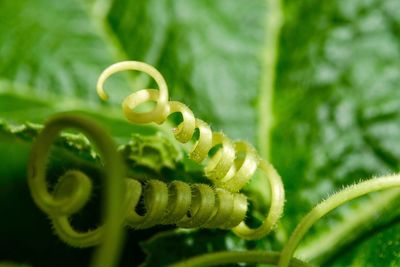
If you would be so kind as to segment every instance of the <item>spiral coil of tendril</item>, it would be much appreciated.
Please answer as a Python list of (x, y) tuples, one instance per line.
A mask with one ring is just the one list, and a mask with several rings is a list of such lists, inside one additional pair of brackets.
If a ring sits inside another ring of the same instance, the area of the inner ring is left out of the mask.
[[(118, 211), (118, 216), (113, 215), (121, 225), (123, 220), (126, 225), (138, 229), (148, 228), (158, 224), (175, 224), (181, 227), (188, 228), (199, 227), (228, 229), (238, 225), (245, 217), (247, 210), (247, 200), (245, 196), (239, 193), (234, 193), (218, 188), (214, 189), (205, 184), (194, 184), (190, 185), (181, 181), (174, 181), (168, 184), (157, 180), (147, 180), (144, 186), (139, 182), (133, 179), (125, 179), (125, 189), (124, 198), (113, 211)], [(122, 177), (120, 161), (115, 146), (105, 132), (98, 126), (89, 120), (80, 117), (69, 115), (59, 115), (49, 121), (34, 143), (29, 166), (29, 183), (32, 195), (36, 203), (51, 218), (56, 234), (64, 241), (72, 246), (85, 247), (96, 245), (100, 243), (106, 230), (104, 225), (92, 230), (81, 232), (75, 230), (70, 222), (71, 215), (81, 209), (87, 202), (91, 193), (92, 185), (90, 180), (84, 173), (74, 170), (70, 170), (60, 177), (54, 188), (53, 194), (49, 194), (47, 190), (48, 186), (45, 180), (45, 164), (50, 147), (58, 132), (68, 126), (83, 131), (93, 138), (104, 157), (107, 177), (115, 179), (114, 175)], [(144, 214), (135, 211), (143, 205)]]
[[(123, 62), (111, 66), (101, 75), (98, 84), (98, 92), (102, 98), (106, 98), (102, 86), (106, 79), (113, 73), (128, 69), (144, 71), (157, 81), (160, 91), (148, 88), (132, 94), (123, 101), (124, 112), (130, 122), (141, 123), (155, 122), (161, 124), (171, 113), (178, 112), (182, 114), (183, 120), (174, 131), (175, 136), (180, 142), (185, 143), (192, 139), (195, 129), (199, 129), (200, 135), (189, 156), (194, 160), (200, 162), (206, 158), (213, 147), (221, 145), (218, 151), (209, 161), (205, 169), (206, 176), (216, 184), (215, 189), (205, 184), (190, 184), (179, 181), (174, 181), (168, 184), (157, 180), (147, 180), (144, 184), (132, 179), (125, 179), (125, 188), (123, 181), (125, 173), (124, 165), (111, 138), (101, 127), (91, 120), (79, 116), (68, 114), (57, 115), (49, 120), (33, 144), (28, 167), (28, 181), (32, 196), (37, 206), (51, 217), (57, 235), (63, 240), (73, 246), (86, 247), (100, 244), (91, 266), (114, 267), (120, 250), (122, 224), (138, 229), (148, 228), (158, 224), (173, 224), (186, 228), (198, 227), (230, 229), (243, 238), (261, 238), (270, 231), (282, 213), (284, 194), (281, 180), (274, 168), (264, 160), (259, 158), (253, 148), (245, 142), (241, 141), (232, 142), (221, 133), (212, 133), (209, 126), (200, 120), (193, 117), (193, 113), (182, 103), (172, 101), (168, 102), (168, 91), (163, 77), (152, 66), (139, 62)], [(81, 171), (69, 170), (59, 178), (52, 193), (48, 191), (49, 186), (46, 182), (46, 165), (52, 142), (65, 127), (83, 131), (93, 142), (99, 152), (104, 166), (105, 196), (103, 225), (93, 230), (82, 232), (76, 231), (70, 223), (70, 217), (79, 210), (88, 202), (92, 189), (92, 183), (88, 176)], [(254, 251), (215, 253), (197, 257), (172, 266), (201, 266), (205, 263), (262, 262), (277, 264), (282, 267), (288, 266), (292, 263), (301, 266), (308, 266), (307, 264), (292, 258), (294, 252), (300, 241), (315, 222), (337, 207), (353, 199), (372, 192), (400, 186), (399, 175), (389, 175), (361, 182), (340, 191), (319, 204), (302, 219), (280, 254)], [(238, 192), (251, 177), (259, 168), (269, 180), (271, 195), (270, 209), (261, 226), (251, 230), (244, 222), (247, 210), (247, 198)], [(136, 106), (147, 101), (156, 101), (156, 108), (149, 112), (139, 113), (132, 111)], [(137, 211), (141, 206), (145, 212)]]
[[(49, 120), (33, 144), (28, 166), (28, 182), (32, 197), (37, 206), (49, 216), (52, 220), (57, 222), (55, 229), (60, 238), (70, 243), (81, 247), (97, 243), (97, 239), (101, 236), (102, 242), (95, 254), (92, 266), (114, 266), (120, 250), (122, 235), (121, 223), (123, 218), (123, 186), (124, 166), (113, 141), (97, 123), (83, 117), (69, 114), (56, 115)], [(59, 133), (66, 128), (73, 128), (84, 132), (93, 142), (98, 149), (104, 163), (105, 194), (103, 206), (103, 225), (100, 229), (83, 233), (76, 232), (69, 223), (68, 217), (81, 209), (88, 202), (92, 189), (92, 181), (81, 171), (70, 170), (60, 177), (52, 193), (49, 193), (46, 178), (46, 165), (52, 143)]]
[[(128, 210), (126, 218), (126, 223), (130, 226), (137, 229), (148, 228), (158, 224), (175, 224), (180, 227), (187, 228), (201, 227), (206, 228), (216, 228), (229, 229), (237, 225), (244, 219), (247, 209), (247, 200), (244, 195), (237, 193), (233, 193), (219, 188), (214, 189), (205, 184), (194, 184), (190, 185), (181, 181), (174, 181), (168, 184), (157, 180), (148, 180), (144, 188), (137, 180), (128, 179)], [(135, 210), (139, 203), (139, 195), (143, 196), (143, 203), (146, 213), (140, 216)]]
[[(279, 219), (282, 213), (284, 201), (284, 192), (281, 178), (272, 166), (258, 156), (254, 148), (244, 141), (237, 141), (233, 142), (222, 133), (218, 132), (212, 132), (210, 126), (201, 120), (194, 117), (193, 113), (185, 104), (175, 101), (168, 101), (168, 88), (163, 76), (153, 67), (143, 62), (131, 61), (124, 61), (110, 66), (100, 75), (97, 85), (97, 91), (100, 97), (104, 100), (108, 98), (102, 87), (108, 77), (117, 72), (128, 70), (142, 71), (152, 77), (158, 85), (158, 89), (143, 89), (135, 92), (126, 97), (122, 104), (123, 111), (129, 122), (136, 123), (149, 123), (154, 122), (161, 125), (172, 113), (181, 113), (182, 121), (173, 131), (175, 137), (181, 144), (191, 141), (197, 128), (199, 136), (188, 156), (199, 164), (207, 158), (211, 149), (216, 147), (217, 153), (210, 157), (205, 167), (205, 176), (212, 181), (214, 185), (232, 192), (238, 192), (251, 178), (259, 168), (270, 184), (271, 196), (270, 209), (266, 219), (261, 226), (255, 229), (251, 229), (242, 221), (239, 226), (234, 228), (234, 232), (241, 237), (251, 239), (260, 238), (269, 232)], [(137, 112), (133, 110), (138, 106), (147, 102), (156, 102), (155, 108), (148, 112)]]
[[(206, 159), (210, 150), (218, 145), (222, 146), (209, 161), (205, 168), (205, 175), (217, 186), (233, 192), (239, 191), (249, 180), (257, 169), (259, 159), (253, 147), (243, 141), (239, 141), (233, 142), (220, 132), (213, 133), (209, 125), (203, 121), (194, 117), (193, 112), (185, 105), (176, 101), (167, 101), (168, 97), (168, 91), (166, 83), (160, 73), (151, 66), (141, 62), (129, 61), (131, 62), (122, 62), (111, 66), (104, 71), (99, 78), (97, 88), (99, 96), (103, 99), (108, 98), (103, 89), (103, 84), (108, 77), (116, 72), (130, 69), (143, 71), (153, 77), (159, 86), (159, 90), (151, 89), (146, 89), (138, 91), (130, 95), (124, 100), (122, 105), (125, 116), (130, 122), (137, 123), (147, 123), (154, 122), (160, 124), (164, 122), (168, 116), (176, 112), (181, 113), (183, 120), (173, 131), (175, 138), (182, 143), (186, 143), (192, 139), (196, 129), (199, 131), (199, 136), (189, 155), (191, 159), (199, 163)], [(139, 105), (149, 101), (155, 101), (156, 105), (155, 109), (149, 112), (136, 112), (132, 110)], [(244, 159), (235, 161), (235, 155), (245, 154)]]
[[(237, 193), (232, 193), (222, 189), (213, 189), (207, 185), (203, 184), (196, 184), (190, 185), (180, 181), (174, 181), (168, 184), (157, 180), (151, 180), (147, 181), (145, 186), (136, 180), (132, 179), (126, 179), (126, 189), (125, 202), (123, 211), (125, 224), (135, 229), (144, 229), (160, 224), (164, 225), (175, 224), (180, 227), (187, 228), (192, 228), (196, 227), (229, 229), (238, 225), (245, 217), (247, 209), (247, 200), (244, 195)], [(89, 247), (100, 243), (103, 230), (103, 225), (97, 228), (86, 232), (78, 232), (71, 226), (68, 216), (50, 216), (55, 230), (59, 237), (65, 242), (76, 247)], [(144, 214), (140, 214), (135, 210), (143, 204)], [(141, 196), (143, 199), (142, 203), (140, 203)]]

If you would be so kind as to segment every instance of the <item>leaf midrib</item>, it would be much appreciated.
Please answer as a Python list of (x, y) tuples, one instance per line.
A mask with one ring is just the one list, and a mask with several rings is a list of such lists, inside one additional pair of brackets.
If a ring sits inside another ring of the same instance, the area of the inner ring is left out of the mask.
[(281, 0), (267, 0), (267, 7), (266, 24), (265, 44), (263, 48), (261, 59), (262, 63), (259, 103), (258, 104), (258, 143), (261, 156), (266, 159), (270, 159), (271, 149), (270, 143), (271, 141), (271, 132), (274, 121), (273, 104), (276, 76), (276, 69), (278, 61), (279, 51), (279, 44), (280, 34), (283, 22), (283, 13)]

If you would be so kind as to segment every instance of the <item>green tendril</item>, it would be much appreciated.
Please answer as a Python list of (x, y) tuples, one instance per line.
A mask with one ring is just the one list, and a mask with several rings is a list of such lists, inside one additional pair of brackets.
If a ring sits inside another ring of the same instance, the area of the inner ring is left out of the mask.
[(266, 217), (262, 223), (262, 225), (255, 229), (251, 229), (243, 222), (238, 226), (233, 229), (234, 233), (240, 237), (246, 239), (260, 239), (270, 232), (279, 220), (283, 212), (284, 200), (285, 199), (283, 185), (280, 177), (272, 165), (269, 164), (262, 159), (259, 166), (265, 176), (269, 178), (268, 180), (270, 184), (271, 192), (271, 202), (270, 209)]
[(348, 187), (336, 193), (315, 207), (302, 219), (289, 239), (282, 252), (278, 267), (285, 267), (289, 266), (289, 262), (297, 246), (307, 232), (313, 225), (317, 221), (331, 211), (341, 205), (351, 200), (372, 192), (391, 188), (400, 186), (400, 175), (395, 175), (391, 176), (385, 176), (361, 182), (357, 184)]
[[(169, 265), (169, 267), (197, 267), (214, 266), (218, 266), (233, 263), (258, 263), (271, 264), (276, 265), (278, 262), (280, 257), (280, 253), (276, 252), (254, 251), (237, 251), (235, 252), (222, 252), (210, 253), (203, 255), (194, 257), (188, 260), (187, 260)], [(300, 260), (294, 258), (290, 260), (289, 267), (310, 267), (310, 265)]]
[[(243, 220), (233, 231), (239, 236), (248, 239), (260, 239), (271, 231), (279, 219), (283, 211), (284, 199), (283, 185), (280, 177), (273, 167), (258, 156), (254, 148), (245, 141), (232, 141), (221, 132), (213, 132), (208, 124), (196, 118), (191, 110), (185, 104), (175, 101), (168, 101), (168, 87), (162, 75), (153, 67), (143, 62), (131, 61), (123, 61), (110, 66), (100, 75), (97, 85), (97, 92), (102, 99), (107, 99), (103, 86), (108, 77), (117, 72), (128, 70), (134, 70), (144, 72), (153, 78), (157, 83), (159, 90), (153, 89), (143, 89), (133, 93), (124, 99), (122, 106), (125, 116), (131, 123), (163, 123), (172, 113), (181, 113), (182, 121), (173, 129), (173, 133), (178, 142), (185, 143), (195, 138), (195, 142), (189, 154), (189, 158), (199, 163), (206, 160), (204, 171), (207, 178), (217, 187), (234, 193), (238, 192), (248, 183), (258, 168), (263, 172), (262, 178), (270, 183), (271, 193), (270, 209), (261, 226), (255, 229), (249, 228)], [(148, 112), (137, 112), (133, 110), (138, 106), (147, 102), (156, 102), (155, 108)], [(210, 216), (202, 215), (206, 211), (201, 210), (196, 216), (198, 222), (206, 221)], [(213, 202), (210, 196), (208, 210), (212, 211)], [(215, 147), (216, 151), (212, 156), (209, 152)], [(194, 137), (197, 128), (199, 133), (198, 137)], [(184, 224), (177, 224), (181, 226), (187, 226)], [(165, 190), (160, 187), (159, 191)], [(202, 199), (206, 201), (207, 197)]]
[[(136, 229), (144, 229), (160, 224), (173, 224), (185, 228), (194, 228), (198, 227), (211, 228), (232, 229), (235, 234), (244, 239), (260, 239), (272, 231), (282, 215), (285, 195), (281, 178), (273, 166), (259, 156), (253, 147), (244, 141), (232, 141), (221, 132), (213, 132), (208, 124), (194, 117), (193, 112), (182, 103), (168, 100), (168, 88), (162, 75), (153, 67), (142, 62), (128, 61), (115, 64), (107, 68), (98, 79), (97, 90), (102, 100), (107, 98), (103, 88), (106, 79), (114, 73), (126, 70), (136, 70), (144, 72), (154, 78), (159, 89), (145, 89), (132, 93), (123, 102), (123, 111), (128, 120), (133, 123), (162, 123), (173, 113), (181, 113), (182, 121), (172, 130), (175, 137), (180, 143), (195, 142), (188, 156), (197, 163), (205, 161), (204, 173), (214, 186), (203, 184), (190, 184), (180, 181), (173, 181), (167, 184), (158, 180), (148, 180), (141, 182), (131, 179), (124, 179), (125, 168), (113, 140), (98, 124), (87, 118), (70, 114), (61, 114), (51, 118), (34, 142), (28, 165), (28, 182), (33, 199), (37, 206), (51, 218), (56, 234), (66, 243), (75, 247), (99, 246), (96, 251), (91, 263), (92, 267), (111, 267), (116, 265), (119, 257), (122, 239), (122, 228), (124, 224)], [(52, 144), (61, 131), (68, 128), (72, 128), (83, 132), (92, 142), (99, 152), (102, 159), (104, 184), (103, 225), (93, 230), (79, 232), (70, 224), (70, 217), (85, 206), (91, 195), (93, 186), (90, 177), (78, 170), (69, 170), (59, 178), (51, 193), (46, 179), (47, 161)], [(292, 257), (296, 248), (309, 229), (321, 218), (334, 209), (353, 199), (372, 192), (400, 186), (400, 174), (376, 178), (353, 185), (338, 192), (316, 206), (300, 221), (281, 253), (253, 251), (211, 253), (170, 265), (172, 267), (217, 266), (232, 263), (259, 263), (272, 264), (281, 267), (307, 267), (311, 265)], [(260, 226), (254, 229), (246, 226), (245, 219), (248, 208), (247, 197), (239, 192), (250, 180), (258, 169), (262, 173), (261, 178), (269, 182), (270, 188), (269, 210)], [(134, 111), (135, 107), (146, 102), (156, 102), (155, 109), (143, 113)], [(195, 137), (196, 128), (200, 134)], [(214, 148), (216, 153), (210, 153)]]
[[(193, 228), (197, 227), (208, 228), (220, 228), (224, 229), (231, 228), (238, 225), (245, 217), (247, 209), (247, 200), (245, 196), (239, 193), (233, 193), (220, 188), (214, 189), (207, 185), (203, 184), (190, 184), (179, 181), (174, 181), (168, 184), (157, 180), (148, 180), (144, 187), (137, 181), (131, 179), (127, 179), (128, 183), (126, 199), (129, 207), (126, 216), (126, 222), (130, 227), (138, 229), (148, 228), (158, 224), (174, 224), (184, 228)], [(139, 205), (143, 205), (144, 210), (144, 214), (140, 215), (135, 211)], [(143, 195), (143, 202), (139, 204), (140, 195)]]
[[(89, 119), (80, 116), (69, 114), (60, 114), (49, 119), (44, 128), (35, 141), (30, 156), (28, 168), (28, 181), (32, 196), (39, 208), (52, 218), (56, 232), (63, 240), (72, 245), (80, 247), (100, 243), (91, 263), (93, 267), (102, 267), (115, 266), (119, 257), (122, 235), (123, 203), (123, 177), (125, 173), (125, 169), (114, 143), (107, 133), (96, 123)], [(92, 186), (90, 179), (83, 173), (79, 171), (68, 171), (59, 178), (53, 193), (49, 193), (46, 181), (46, 170), (47, 160), (52, 143), (62, 130), (71, 128), (82, 131), (96, 146), (104, 163), (105, 193), (103, 207), (103, 226), (99, 229), (85, 233), (77, 233), (70, 225), (68, 217), (83, 207), (89, 198)]]

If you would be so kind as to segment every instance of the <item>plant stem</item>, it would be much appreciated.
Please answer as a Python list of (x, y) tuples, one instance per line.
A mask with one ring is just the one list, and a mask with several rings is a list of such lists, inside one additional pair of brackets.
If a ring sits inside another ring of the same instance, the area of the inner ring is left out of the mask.
[(385, 176), (365, 181), (351, 186), (336, 193), (312, 209), (301, 221), (296, 228), (282, 252), (280, 261), (278, 267), (285, 267), (289, 266), (289, 262), (296, 248), (303, 237), (313, 225), (317, 221), (322, 217), (337, 207), (353, 199), (372, 192), (400, 186), (400, 175), (395, 175), (391, 176)]
[(336, 228), (320, 236), (317, 240), (298, 249), (296, 254), (302, 259), (321, 265), (334, 253), (347, 244), (355, 240), (359, 235), (363, 233), (371, 227), (366, 225), (365, 222), (375, 222), (380, 215), (389, 210), (397, 207), (400, 196), (400, 192), (398, 189), (394, 189), (376, 196), (354, 212), (354, 214), (350, 214), (344, 218), (339, 227), (334, 227)]

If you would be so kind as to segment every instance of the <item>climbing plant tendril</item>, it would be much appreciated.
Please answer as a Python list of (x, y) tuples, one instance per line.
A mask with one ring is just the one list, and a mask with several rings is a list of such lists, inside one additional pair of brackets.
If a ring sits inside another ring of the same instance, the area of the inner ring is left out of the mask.
[(190, 184), (179, 181), (174, 181), (168, 184), (157, 180), (151, 180), (147, 181), (143, 191), (143, 204), (146, 212), (143, 216), (135, 212), (135, 207), (140, 206), (139, 199), (142, 192), (142, 187), (140, 183), (134, 180), (129, 179), (128, 189), (129, 207), (126, 217), (126, 223), (130, 226), (137, 229), (148, 228), (158, 224), (175, 224), (184, 228), (202, 227), (207, 228), (217, 228), (228, 229), (237, 225), (244, 219), (247, 209), (247, 200), (245, 196), (238, 193), (234, 193), (221, 189), (213, 189), (209, 186), (204, 184)]
[[(96, 267), (115, 266), (119, 256), (122, 237), (123, 198), (123, 177), (125, 173), (122, 161), (112, 140), (102, 128), (91, 120), (79, 116), (68, 114), (63, 114), (52, 117), (47, 123), (45, 127), (36, 140), (33, 145), (28, 168), (28, 181), (32, 196), (38, 207), (48, 215), (55, 223), (55, 230), (59, 237), (69, 244), (76, 246), (85, 246), (93, 243), (92, 239), (97, 235), (101, 235), (101, 242), (94, 256), (91, 266)], [(105, 190), (103, 208), (104, 212), (103, 217), (104, 224), (101, 228), (87, 233), (79, 233), (72, 228), (67, 218), (84, 206), (90, 196), (92, 184), (89, 178), (83, 173), (79, 171), (67, 171), (58, 181), (52, 194), (48, 192), (48, 185), (46, 181), (46, 162), (53, 141), (62, 130), (71, 128), (79, 130), (86, 134), (98, 149), (104, 163), (104, 184)]]
[[(125, 61), (110, 66), (100, 75), (97, 85), (97, 91), (102, 100), (108, 98), (103, 88), (105, 81), (114, 73), (127, 70), (134, 70), (144, 72), (153, 78), (159, 89), (143, 89), (132, 93), (124, 99), (122, 106), (126, 119), (132, 123), (164, 123), (171, 114), (178, 113), (182, 116), (177, 126), (172, 130), (175, 137), (181, 143), (194, 142), (188, 158), (198, 163), (204, 162), (204, 176), (212, 182), (213, 186), (201, 183), (191, 184), (181, 181), (164, 182), (152, 179), (140, 181), (126, 177), (125, 167), (112, 139), (98, 124), (87, 118), (71, 114), (61, 114), (50, 118), (33, 144), (28, 167), (28, 181), (33, 199), (37, 206), (51, 218), (56, 233), (60, 239), (72, 246), (79, 247), (99, 246), (95, 253), (91, 266), (116, 266), (121, 246), (123, 225), (136, 229), (148, 228), (161, 224), (173, 224), (183, 228), (211, 228), (232, 229), (235, 234), (244, 239), (261, 239), (271, 231), (282, 215), (284, 202), (284, 191), (281, 179), (274, 167), (259, 156), (253, 147), (244, 141), (232, 141), (222, 133), (212, 132), (210, 126), (194, 116), (191, 110), (182, 103), (168, 100), (168, 87), (162, 75), (153, 67), (143, 62)], [(83, 232), (77, 231), (70, 222), (71, 216), (83, 208), (91, 197), (93, 185), (90, 178), (80, 170), (69, 170), (60, 177), (50, 193), (50, 185), (46, 182), (47, 162), (51, 147), (56, 137), (65, 129), (71, 128), (83, 132), (92, 142), (97, 149), (102, 160), (104, 181), (103, 224), (96, 229)], [(237, 251), (212, 253), (198, 256), (169, 266), (175, 267), (216, 266), (231, 263), (264, 263), (276, 265), (280, 267), (304, 267), (310, 265), (293, 257), (296, 247), (313, 224), (332, 210), (353, 199), (372, 192), (400, 186), (400, 175), (391, 175), (364, 181), (344, 189), (338, 192), (319, 204), (302, 219), (281, 252), (249, 251)], [(248, 198), (239, 191), (251, 180), (257, 170), (261, 173), (260, 177), (268, 182), (270, 191), (269, 210), (259, 227), (253, 229), (247, 226), (245, 221), (248, 211)], [(148, 102), (155, 102), (155, 106), (151, 111), (145, 112), (134, 111), (138, 106)]]
[[(205, 167), (205, 176), (212, 181), (216, 187), (225, 189), (232, 192), (238, 192), (251, 178), (258, 168), (262, 171), (263, 177), (269, 181), (271, 190), (271, 202), (269, 212), (261, 226), (255, 229), (249, 228), (243, 220), (233, 231), (239, 236), (248, 239), (258, 239), (268, 234), (279, 219), (283, 211), (284, 197), (283, 185), (280, 177), (272, 166), (258, 156), (254, 148), (244, 141), (237, 141), (233, 142), (222, 133), (213, 133), (208, 125), (199, 119), (195, 118), (191, 110), (185, 104), (175, 101), (168, 101), (168, 90), (166, 82), (160, 73), (154, 68), (146, 63), (134, 61), (125, 61), (109, 66), (100, 76), (97, 85), (97, 92), (102, 99), (108, 98), (102, 86), (108, 77), (117, 72), (128, 70), (135, 70), (143, 72), (155, 79), (159, 89), (143, 89), (131, 94), (124, 100), (122, 105), (125, 116), (131, 123), (149, 123), (153, 122), (161, 124), (173, 113), (181, 113), (182, 121), (173, 130), (174, 136), (179, 142), (186, 143), (194, 138), (195, 130), (198, 129), (199, 135), (189, 155), (191, 159), (197, 162), (202, 162), (208, 157), (211, 148), (218, 148), (217, 152), (210, 157)], [(147, 102), (156, 102), (155, 108), (148, 112), (134, 112), (135, 107)]]
[(276, 252), (259, 252), (255, 251), (243, 252), (230, 252), (212, 253), (195, 257), (185, 261), (171, 265), (171, 267), (179, 267), (216, 266), (219, 264), (225, 264), (242, 262), (249, 263), (264, 263), (273, 264), (279, 267), (298, 266), (310, 266), (306, 263), (292, 257), (297, 246), (309, 229), (321, 218), (334, 209), (354, 199), (372, 192), (400, 187), (400, 175), (393, 175), (391, 176), (385, 176), (361, 182), (344, 189), (336, 193), (315, 207), (302, 219), (289, 239), (283, 250), (280, 254)]

